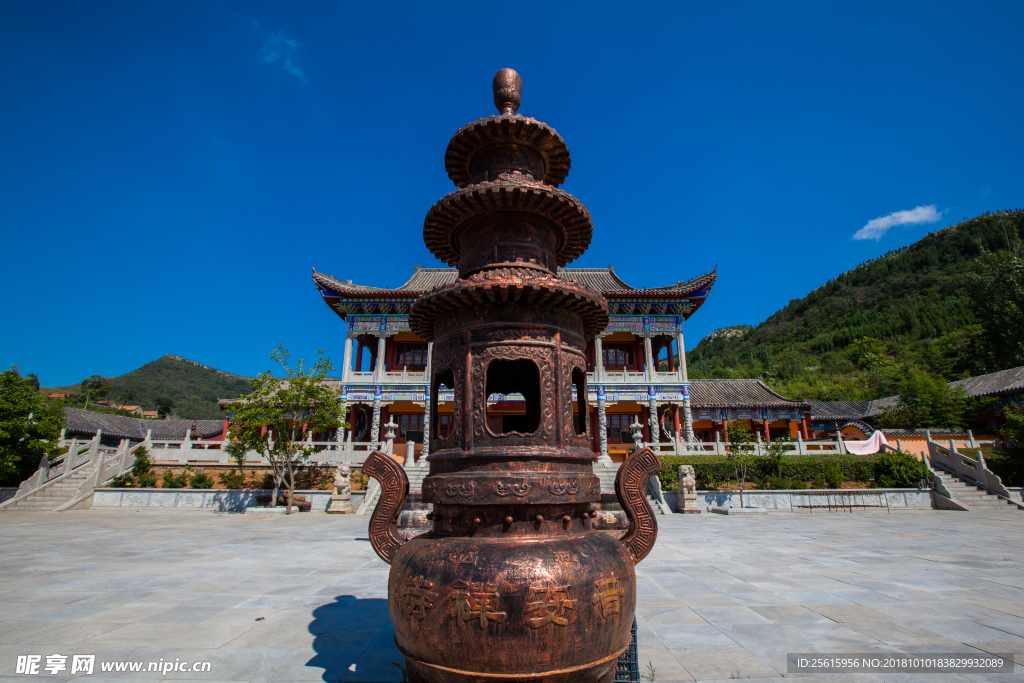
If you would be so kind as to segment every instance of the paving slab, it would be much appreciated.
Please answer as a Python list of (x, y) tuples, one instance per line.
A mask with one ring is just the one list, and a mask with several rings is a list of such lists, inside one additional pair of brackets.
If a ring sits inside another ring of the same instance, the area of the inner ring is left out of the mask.
[[(209, 672), (175, 672), (165, 678), (176, 681), (401, 681), (404, 661), (395, 646), (386, 602), (388, 567), (375, 556), (367, 540), (367, 518), (310, 514), (265, 518), (232, 514), (89, 511), (0, 513), (0, 629), (0, 682), (26, 679), (14, 675), (17, 654), (96, 654), (98, 660), (144, 662), (173, 659), (211, 662)], [(747, 679), (777, 681), (780, 677), (858, 683), (937, 680), (929, 674), (787, 675), (787, 652), (1006, 653), (1019, 661), (1014, 674), (942, 675), (942, 681), (1021, 681), (1024, 668), (1024, 562), (1018, 561), (1024, 514), (922, 511), (890, 513), (661, 516), (657, 547), (637, 570), (640, 669), (646, 677), (654, 667), (656, 683)], [(161, 680), (162, 673), (96, 673), (79, 681)], [(46, 676), (48, 682), (72, 677)]]

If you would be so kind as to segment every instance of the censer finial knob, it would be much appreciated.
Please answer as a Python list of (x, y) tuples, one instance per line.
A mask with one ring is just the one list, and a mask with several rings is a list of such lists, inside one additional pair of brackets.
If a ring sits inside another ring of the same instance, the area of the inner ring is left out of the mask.
[(522, 79), (514, 69), (504, 68), (497, 72), (492, 83), (495, 104), (501, 115), (513, 114), (517, 111), (521, 103)]

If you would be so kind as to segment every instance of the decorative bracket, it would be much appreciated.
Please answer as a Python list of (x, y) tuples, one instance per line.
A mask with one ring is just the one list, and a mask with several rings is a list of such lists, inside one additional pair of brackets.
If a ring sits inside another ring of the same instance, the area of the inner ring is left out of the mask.
[(615, 490), (619, 501), (629, 520), (629, 527), (626, 533), (619, 539), (627, 548), (636, 564), (643, 560), (653, 548), (657, 537), (657, 521), (645, 495), (647, 481), (661, 470), (661, 460), (649, 446), (637, 451), (628, 457), (619, 469), (615, 481)]
[(362, 467), (363, 473), (377, 480), (381, 487), (380, 499), (372, 513), (369, 525), (369, 536), (372, 547), (381, 559), (390, 565), (396, 552), (405, 541), (398, 535), (397, 526), (398, 519), (409, 491), (409, 480), (404, 470), (395, 460), (379, 451), (374, 451), (366, 459)]

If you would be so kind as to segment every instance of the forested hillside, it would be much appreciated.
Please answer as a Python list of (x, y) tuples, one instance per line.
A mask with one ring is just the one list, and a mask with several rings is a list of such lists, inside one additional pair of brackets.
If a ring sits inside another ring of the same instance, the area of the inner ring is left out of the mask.
[(161, 397), (170, 398), (173, 402), (172, 412), (182, 418), (215, 419), (223, 416), (217, 404), (218, 398), (233, 398), (251, 391), (248, 378), (228, 373), (174, 355), (166, 355), (122, 376), (108, 378), (112, 388), (108, 397), (121, 403), (136, 403), (150, 410), (157, 408), (157, 399)]
[(978, 318), (977, 279), (972, 283), (971, 273), (981, 273), (984, 253), (1017, 252), (1024, 229), (1024, 212), (1018, 210), (986, 214), (932, 233), (913, 244), (857, 266), (788, 305), (754, 328), (737, 327), (743, 334), (720, 334), (716, 339), (703, 342), (687, 354), (691, 378), (763, 376), (778, 391), (791, 397), (830, 400), (881, 398), (896, 393), (899, 382), (911, 372), (923, 372), (949, 380), (999, 369), (998, 365), (1012, 362), (1013, 353), (996, 358), (985, 350)]

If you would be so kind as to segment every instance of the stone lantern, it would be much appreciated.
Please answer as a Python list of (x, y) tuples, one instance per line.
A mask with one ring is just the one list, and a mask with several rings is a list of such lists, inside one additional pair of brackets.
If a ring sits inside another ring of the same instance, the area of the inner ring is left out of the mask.
[[(661, 464), (650, 448), (633, 453), (618, 471), (615, 490), (630, 522), (627, 532), (604, 533), (593, 528), (602, 489), (593, 471), (586, 369), (586, 340), (608, 326), (608, 304), (597, 292), (557, 277), (557, 268), (579, 257), (590, 244), (593, 228), (588, 210), (559, 187), (570, 169), (570, 156), (563, 139), (545, 123), (517, 114), (523, 85), (515, 70), (501, 69), (493, 80), (494, 100), (500, 114), (469, 123), (452, 136), (444, 158), (448, 175), (458, 188), (431, 207), (424, 222), (424, 242), (440, 260), (458, 267), (458, 280), (425, 293), (410, 309), (410, 326), (417, 335), (433, 342), (430, 385), (429, 473), (423, 481), (422, 501), (432, 505), (432, 530), (405, 543), (395, 527), (410, 485), (402, 466), (378, 451), (366, 459), (363, 472), (379, 480), (383, 492), (369, 524), (373, 549), (391, 565), (388, 600), (397, 646), (406, 658), (411, 681), (612, 681), (617, 659), (629, 645), (635, 607), (635, 566), (653, 547), (658, 528), (643, 491)], [(447, 434), (438, 433), (438, 396), (442, 386), (454, 390), (454, 428)], [(520, 400), (526, 411), (514, 420), (494, 419), (489, 406), (500, 400)]]

